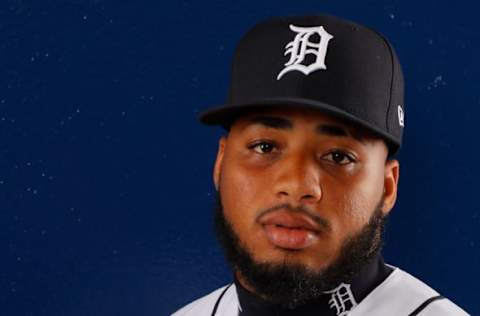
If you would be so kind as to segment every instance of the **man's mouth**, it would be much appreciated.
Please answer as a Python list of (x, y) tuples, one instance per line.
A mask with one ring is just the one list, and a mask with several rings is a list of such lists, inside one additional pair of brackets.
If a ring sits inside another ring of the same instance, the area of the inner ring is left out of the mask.
[(290, 250), (301, 250), (309, 247), (318, 240), (320, 231), (319, 225), (311, 218), (307, 215), (284, 211), (276, 211), (271, 213), (266, 214), (259, 219), (259, 222), (263, 228), (267, 238), (271, 244), (277, 247)]

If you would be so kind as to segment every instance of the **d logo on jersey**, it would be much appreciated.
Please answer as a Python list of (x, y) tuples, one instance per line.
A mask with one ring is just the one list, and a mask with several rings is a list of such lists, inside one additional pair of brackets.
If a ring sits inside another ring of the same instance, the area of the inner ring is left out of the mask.
[(327, 294), (331, 294), (331, 299), (330, 297), (329, 304), (330, 308), (335, 309), (337, 316), (347, 316), (350, 311), (358, 305), (353, 294), (351, 290), (351, 285), (349, 284), (341, 283), (338, 287), (330, 291), (323, 292)]
[[(326, 31), (323, 26), (307, 27), (300, 27), (291, 24), (289, 26), (291, 30), (297, 33), (294, 39), (285, 46), (286, 51), (284, 55), (290, 54), (290, 60), (285, 65), (286, 67), (278, 74), (277, 79), (278, 81), (285, 73), (296, 70), (308, 75), (315, 70), (326, 69), (325, 60), (329, 41), (334, 37)], [(304, 64), (305, 58), (309, 54), (314, 55), (314, 61), (310, 64), (306, 65)], [(321, 39), (317, 42), (312, 42), (311, 39), (315, 34)]]

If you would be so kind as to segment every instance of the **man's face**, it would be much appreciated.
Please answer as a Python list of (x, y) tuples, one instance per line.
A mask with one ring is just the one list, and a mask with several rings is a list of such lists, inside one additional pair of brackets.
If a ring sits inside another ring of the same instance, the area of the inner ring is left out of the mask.
[[(361, 233), (378, 208), (384, 217), (394, 205), (398, 179), (398, 161), (386, 160), (387, 149), (383, 141), (345, 123), (314, 110), (282, 109), (270, 109), (247, 113), (232, 124), (229, 134), (221, 139), (214, 171), (214, 181), (220, 193), (224, 216), (242, 245), (256, 263), (299, 266), (312, 273), (324, 271), (338, 259), (346, 243)], [(244, 286), (255, 292), (237, 271), (237, 276)]]

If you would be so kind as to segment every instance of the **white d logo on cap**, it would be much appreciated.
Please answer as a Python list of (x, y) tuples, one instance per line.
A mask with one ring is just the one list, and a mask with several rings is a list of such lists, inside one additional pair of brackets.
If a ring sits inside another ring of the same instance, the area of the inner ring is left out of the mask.
[[(286, 51), (284, 55), (290, 54), (290, 60), (285, 65), (286, 67), (276, 76), (278, 81), (285, 73), (296, 70), (301, 72), (307, 75), (316, 70), (321, 69), (326, 69), (325, 60), (328, 44), (328, 42), (334, 37), (326, 31), (323, 26), (309, 27), (300, 27), (290, 24), (289, 26), (291, 30), (297, 33), (294, 39), (285, 46)], [(315, 56), (315, 61), (308, 65), (302, 64), (307, 54), (311, 54)], [(317, 35), (321, 38), (318, 43), (309, 41), (312, 35)]]

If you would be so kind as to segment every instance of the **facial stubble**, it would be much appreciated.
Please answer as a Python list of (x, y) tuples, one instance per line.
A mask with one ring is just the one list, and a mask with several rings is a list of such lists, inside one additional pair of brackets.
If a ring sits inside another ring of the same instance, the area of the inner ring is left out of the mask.
[(341, 283), (349, 283), (358, 272), (378, 255), (381, 250), (383, 243), (382, 237), (386, 222), (386, 218), (382, 213), (383, 197), (378, 203), (369, 221), (361, 231), (343, 243), (338, 258), (328, 266), (318, 271), (314, 271), (301, 264), (288, 262), (288, 253), (282, 263), (256, 262), (253, 256), (234, 230), (232, 225), (225, 216), (221, 200), (221, 194), (217, 193), (215, 204), (214, 220), (216, 235), (223, 249), (227, 261), (235, 272), (239, 272), (248, 285), (255, 290), (256, 294), (271, 303), (285, 308), (292, 309), (318, 299), (327, 291), (333, 289)]

